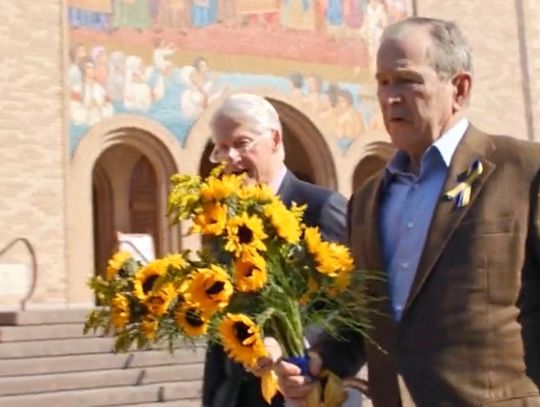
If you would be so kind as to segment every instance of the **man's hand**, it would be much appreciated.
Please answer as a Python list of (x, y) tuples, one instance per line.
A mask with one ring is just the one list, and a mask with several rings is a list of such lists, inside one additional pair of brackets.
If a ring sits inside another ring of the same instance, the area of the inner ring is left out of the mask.
[[(278, 376), (279, 388), (289, 404), (294, 407), (304, 407), (308, 395), (312, 390), (314, 386), (312, 377), (302, 375), (301, 369), (297, 366), (282, 360), (275, 364), (274, 369)], [(309, 366), (310, 374), (314, 377), (319, 376), (322, 368), (322, 360), (318, 354), (314, 352), (308, 352), (309, 356)]]
[(281, 358), (282, 354), (281, 348), (279, 344), (275, 338), (271, 337), (265, 337), (263, 341), (268, 352), (270, 356), (266, 357), (259, 358), (256, 366), (249, 367), (245, 366), (246, 370), (254, 375), (261, 378), (264, 374), (269, 372), (274, 367), (274, 363)]

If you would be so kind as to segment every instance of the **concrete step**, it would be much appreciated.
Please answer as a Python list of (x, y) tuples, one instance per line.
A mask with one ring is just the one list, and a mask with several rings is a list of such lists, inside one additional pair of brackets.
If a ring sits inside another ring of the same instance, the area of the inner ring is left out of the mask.
[(0, 326), (0, 343), (6, 342), (29, 341), (35, 340), (56, 339), (80, 338), (85, 337), (100, 336), (99, 332), (94, 335), (91, 331), (87, 335), (83, 335), (83, 324), (77, 323), (73, 323), (71, 324), (60, 324), (38, 325), (16, 326)]
[(113, 346), (113, 339), (108, 337), (87, 337), (75, 339), (62, 339), (34, 341), (0, 343), (0, 359), (15, 358), (25, 358), (42, 356), (72, 355), (79, 354), (108, 353), (112, 352)]
[(20, 311), (4, 311), (0, 312), (0, 325), (33, 325), (56, 324), (79, 323), (83, 323), (91, 310), (87, 309), (59, 309), (57, 310), (42, 310)]
[(205, 349), (200, 347), (195, 349), (183, 348), (176, 349), (173, 354), (167, 351), (159, 350), (141, 351), (119, 354), (106, 353), (102, 354), (95, 354), (73, 355), (50, 357), (39, 357), (16, 359), (0, 359), (0, 377), (4, 376), (31, 375), (88, 371), (144, 367), (164, 365), (203, 363), (205, 355)]
[(45, 405), (50, 405), (56, 407), (94, 407), (122, 405), (132, 406), (137, 404), (164, 401), (171, 401), (185, 399), (194, 399), (200, 397), (201, 387), (201, 381), (180, 382), (165, 383), (137, 386), (125, 386), (86, 390), (82, 390), (15, 396), (9, 396), (0, 398), (0, 407), (42, 407)]
[(8, 377), (0, 377), (0, 397), (33, 393), (44, 393), (58, 391), (127, 386), (135, 386), (165, 382), (202, 380), (203, 371), (203, 363), (191, 364), (151, 367), (93, 371), (85, 372), (75, 372), (55, 374)]

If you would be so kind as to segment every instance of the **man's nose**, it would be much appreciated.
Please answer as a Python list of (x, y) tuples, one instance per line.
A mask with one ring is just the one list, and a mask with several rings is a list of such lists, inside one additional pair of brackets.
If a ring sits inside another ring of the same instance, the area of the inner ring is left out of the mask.
[(389, 85), (385, 87), (385, 88), (382, 92), (382, 98), (385, 104), (391, 105), (399, 103), (403, 100), (402, 99), (401, 95), (393, 85)]

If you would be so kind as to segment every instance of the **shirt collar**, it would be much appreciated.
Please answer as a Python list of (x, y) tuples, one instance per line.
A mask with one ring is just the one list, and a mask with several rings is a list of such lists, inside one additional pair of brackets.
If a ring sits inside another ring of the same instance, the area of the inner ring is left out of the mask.
[(274, 178), (269, 184), (269, 185), (273, 192), (277, 194), (278, 191), (282, 184), (287, 172), (287, 168), (283, 165), (278, 173)]
[[(431, 150), (436, 149), (439, 151), (441, 157), (447, 168), (449, 167), (453, 156), (468, 127), (469, 123), (468, 119), (464, 118), (460, 120), (449, 129), (430, 146), (423, 155), (422, 160)], [(409, 157), (403, 150), (398, 150), (386, 166), (387, 174), (395, 175), (397, 172), (406, 173)]]
[(456, 150), (459, 143), (463, 137), (468, 127), (469, 123), (468, 119), (464, 118), (459, 120), (456, 124), (449, 129), (439, 138), (434, 142), (432, 146), (438, 149), (441, 155), (441, 156), (447, 167), (449, 167), (453, 156)]

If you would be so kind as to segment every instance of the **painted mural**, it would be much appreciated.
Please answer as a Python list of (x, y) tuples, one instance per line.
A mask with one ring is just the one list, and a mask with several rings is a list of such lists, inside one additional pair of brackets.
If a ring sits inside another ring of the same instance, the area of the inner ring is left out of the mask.
[(333, 137), (343, 153), (367, 132), (381, 129), (372, 87), (375, 50), (385, 25), (412, 14), (411, 0), (68, 0), (70, 59), (67, 71), (69, 91), (70, 144), (72, 152), (90, 127), (104, 119), (123, 113), (140, 114), (157, 121), (169, 130), (183, 146), (191, 127), (207, 106), (227, 92), (245, 88), (268, 87), (284, 92), (301, 108), (320, 118), (324, 126), (322, 131)]

